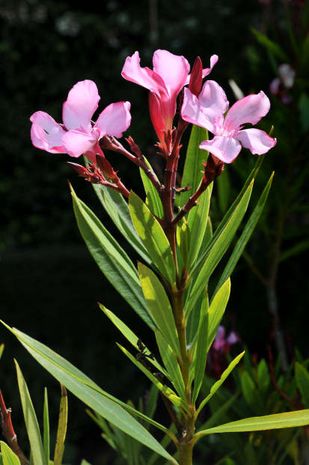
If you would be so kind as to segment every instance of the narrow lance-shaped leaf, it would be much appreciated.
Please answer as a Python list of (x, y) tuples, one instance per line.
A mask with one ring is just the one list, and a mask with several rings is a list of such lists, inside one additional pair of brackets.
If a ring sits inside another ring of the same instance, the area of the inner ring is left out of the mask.
[[(146, 203), (150, 210), (156, 217), (161, 218), (163, 217), (163, 208), (160, 196), (157, 190), (151, 181), (145, 173), (143, 169), (140, 169), (140, 173), (142, 181), (146, 195)], [(144, 158), (145, 161), (149, 169), (153, 170), (149, 162)]]
[(205, 374), (206, 363), (208, 350), (208, 305), (202, 305), (200, 313), (200, 320), (199, 324), (196, 344), (196, 348), (194, 360), (194, 385), (192, 397), (194, 403), (197, 398), (200, 391)]
[(158, 329), (166, 339), (168, 343), (174, 350), (175, 354), (179, 354), (179, 344), (177, 335), (177, 331), (173, 314), (172, 308), (167, 295), (163, 286), (156, 275), (151, 269), (140, 263), (138, 265), (139, 276), (142, 288), (149, 312)]
[(212, 434), (223, 433), (249, 432), (256, 431), (260, 431), (307, 426), (309, 425), (309, 409), (295, 411), (248, 418), (231, 422), (221, 425), (200, 431), (195, 436), (196, 440), (198, 440), (204, 436)]
[(45, 460), (46, 458), (44, 452), (41, 436), (41, 434), (37, 418), (30, 395), (29, 391), (21, 370), (16, 360), (15, 361), (18, 384), (22, 407), (25, 422), (30, 445), (33, 462), (37, 465), (48, 465)]
[(76, 195), (72, 188), (73, 206), (78, 226), (82, 235), (91, 254), (102, 272), (120, 294), (131, 306), (142, 319), (153, 329), (153, 324), (147, 312), (145, 301), (143, 297), (136, 270), (132, 262), (126, 253), (120, 246), (95, 215)]
[(266, 203), (273, 179), (274, 173), (272, 173), (258, 201), (245, 226), (241, 235), (238, 240), (228, 261), (226, 265), (218, 283), (217, 288), (219, 288), (226, 279), (231, 275), (247, 244), (257, 224), (264, 209), (265, 203)]
[(49, 348), (18, 330), (5, 325), (17, 338), (30, 354), (55, 378), (77, 397), (96, 412), (120, 429), (171, 462), (176, 465), (178, 463), (162, 447), (158, 441), (131, 415), (128, 411), (152, 424), (169, 435), (167, 428), (155, 421), (151, 419), (107, 393), (100, 388), (89, 378), (71, 364)]
[(198, 415), (205, 406), (211, 399), (222, 385), (225, 381), (229, 375), (240, 361), (244, 355), (245, 353), (246, 352), (242, 352), (232, 360), (232, 361), (224, 371), (221, 376), (219, 380), (215, 382), (211, 388), (209, 393), (204, 399), (201, 403), (199, 407), (198, 406), (197, 415)]
[(202, 141), (208, 139), (208, 134), (206, 129), (193, 125), (192, 127), (189, 141), (186, 154), (181, 186), (185, 188), (189, 187), (190, 190), (182, 192), (179, 195), (176, 199), (177, 206), (183, 206), (189, 198), (196, 190), (201, 180), (203, 173), (203, 163), (207, 158), (208, 154), (205, 150), (201, 150), (199, 146)]
[(162, 227), (146, 205), (135, 193), (131, 192), (129, 200), (129, 208), (132, 220), (136, 230), (140, 237), (152, 260), (154, 265), (167, 280), (172, 285), (175, 281), (176, 273), (175, 266), (171, 249), (169, 242)]
[(182, 402), (181, 400), (172, 389), (167, 386), (146, 368), (146, 366), (140, 362), (128, 351), (124, 347), (119, 344), (117, 344), (120, 349), (140, 371), (142, 371), (148, 378), (162, 393), (166, 398), (178, 408), (182, 406)]
[(227, 279), (221, 286), (214, 296), (209, 307), (208, 316), (209, 320), (208, 325), (208, 351), (215, 338), (220, 323), (222, 319), (229, 299), (231, 288), (231, 280)]
[(134, 228), (130, 215), (128, 205), (121, 194), (118, 192), (105, 186), (98, 184), (92, 184), (95, 191), (103, 207), (122, 235), (146, 263), (150, 264), (149, 256)]
[(55, 449), (54, 456), (54, 465), (61, 465), (63, 457), (64, 452), (66, 435), (67, 431), (68, 415), (68, 399), (67, 392), (64, 386), (61, 384), (61, 395), (59, 411), (58, 424), (56, 439)]
[(20, 461), (18, 457), (10, 448), (5, 442), (1, 441), (0, 442), (1, 452), (2, 460), (2, 464), (5, 465), (20, 465)]
[[(139, 346), (139, 342), (142, 342), (129, 327), (112, 312), (103, 305), (99, 304), (100, 308), (104, 313), (123, 335), (138, 352), (140, 350)], [(149, 361), (155, 368), (166, 376), (167, 374), (166, 372), (153, 356), (149, 357)], [(144, 352), (146, 356), (152, 355), (150, 351), (143, 343), (144, 347)]]
[(46, 463), (49, 464), (50, 458), (50, 425), (49, 414), (48, 393), (47, 388), (45, 388), (44, 390), (44, 394), (43, 415), (43, 445), (45, 456)]
[[(249, 186), (255, 179), (261, 167), (264, 160), (264, 156), (258, 156), (254, 166), (246, 180), (241, 190), (235, 199), (232, 203), (227, 211), (224, 216), (218, 227), (216, 228), (215, 235), (219, 235), (232, 214), (243, 198), (244, 195), (247, 191)], [(199, 260), (203, 261), (204, 257), (202, 256)]]
[(224, 255), (232, 241), (237, 230), (246, 212), (252, 192), (253, 185), (253, 181), (248, 187), (242, 198), (224, 225), (220, 230), (219, 234), (215, 233), (209, 245), (207, 250), (204, 254), (204, 259), (200, 269), (197, 265), (192, 272), (192, 284), (186, 302), (186, 309), (188, 313), (194, 307), (200, 296), (205, 291), (209, 278)]
[(174, 352), (171, 347), (166, 340), (158, 330), (155, 333), (157, 343), (161, 357), (167, 372), (168, 377), (174, 386), (177, 392), (182, 399), (185, 399), (185, 389), (183, 380), (177, 358)]
[(194, 264), (195, 260), (198, 255), (202, 245), (207, 228), (209, 213), (210, 203), (213, 185), (213, 182), (211, 184), (198, 200), (198, 205), (190, 210), (188, 217), (188, 222), (190, 234), (190, 242), (189, 251), (188, 266), (190, 270), (190, 264)]
[(296, 362), (295, 367), (295, 374), (297, 386), (300, 392), (302, 402), (305, 407), (309, 407), (309, 373), (307, 369), (302, 365), (298, 362)]

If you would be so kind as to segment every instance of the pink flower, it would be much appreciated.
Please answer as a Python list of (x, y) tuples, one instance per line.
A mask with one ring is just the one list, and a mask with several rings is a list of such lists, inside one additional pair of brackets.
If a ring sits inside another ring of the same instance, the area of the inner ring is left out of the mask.
[(267, 96), (261, 91), (257, 94), (253, 94), (245, 97), (239, 100), (227, 111), (229, 103), (226, 96), (222, 88), (214, 81), (206, 81), (199, 96), (194, 95), (189, 89), (185, 89), (184, 94), (184, 100), (181, 112), (182, 118), (186, 121), (209, 130), (215, 137), (211, 140), (204, 141), (200, 144), (200, 148), (208, 151), (225, 163), (232, 163), (241, 151), (241, 146), (248, 149), (254, 154), (260, 155), (269, 151), (276, 143), (276, 139), (272, 138), (265, 132), (256, 128), (242, 129), (246, 123), (255, 124), (259, 122), (268, 112), (270, 108), (270, 102)]
[(38, 111), (33, 114), (30, 119), (32, 123), (31, 132), (31, 139), (34, 146), (51, 153), (67, 153), (73, 157), (78, 157), (83, 154), (87, 154), (88, 157), (93, 159), (97, 153), (101, 153), (98, 144), (99, 140), (106, 135), (110, 136), (121, 137), (123, 132), (129, 127), (131, 121), (130, 108), (130, 102), (119, 102), (108, 105), (100, 114), (96, 122), (92, 122), (93, 115), (97, 109), (100, 98), (96, 84), (90, 80), (85, 80), (79, 82), (73, 86), (69, 93), (66, 101), (63, 105), (63, 124), (59, 124), (49, 115), (42, 111)]
[(230, 347), (240, 341), (239, 337), (238, 336), (234, 331), (230, 332), (228, 336), (226, 338), (226, 332), (224, 326), (220, 325), (218, 328), (217, 334), (214, 341), (213, 345), (213, 349), (217, 351), (222, 352), (228, 353), (230, 349)]
[[(144, 68), (140, 66), (140, 59), (139, 52), (135, 52), (132, 56), (127, 57), (121, 73), (124, 78), (129, 81), (138, 84), (150, 91), (149, 102), (150, 115), (153, 126), (161, 144), (165, 145), (165, 133), (173, 129), (173, 121), (176, 111), (176, 101), (178, 95), (185, 85), (189, 83), (189, 77), (190, 66), (185, 57), (181, 56), (175, 55), (166, 50), (156, 50), (153, 55), (153, 69), (146, 67)], [(211, 60), (211, 67), (203, 70), (203, 76), (208, 75), (217, 61), (218, 57), (214, 54)]]

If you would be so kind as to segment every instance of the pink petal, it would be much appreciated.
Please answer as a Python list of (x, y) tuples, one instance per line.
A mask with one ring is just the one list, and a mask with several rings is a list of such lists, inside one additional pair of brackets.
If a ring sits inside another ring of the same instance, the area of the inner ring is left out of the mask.
[(74, 157), (78, 157), (87, 152), (91, 152), (94, 148), (95, 144), (96, 144), (98, 139), (96, 131), (88, 132), (89, 133), (76, 130), (71, 130), (66, 132), (62, 139), (66, 151), (70, 156)]
[(63, 146), (62, 137), (65, 132), (63, 128), (49, 115), (46, 113), (41, 111), (37, 111), (29, 118), (32, 123), (31, 132), (31, 137), (32, 143), (36, 148), (42, 149), (51, 153), (65, 153), (66, 151)]
[(242, 125), (247, 123), (256, 124), (263, 117), (267, 114), (270, 108), (270, 102), (268, 98), (262, 90), (257, 94), (253, 94), (245, 97), (237, 101), (230, 109), (227, 114), (225, 121), (225, 127), (228, 131), (240, 129)]
[(130, 125), (131, 121), (131, 117), (130, 110), (131, 105), (130, 102), (117, 102), (109, 105), (102, 111), (98, 118), (97, 122), (95, 123), (95, 127), (99, 128), (100, 132), (100, 137), (106, 135), (118, 137), (122, 137), (122, 133), (127, 130)]
[[(209, 119), (210, 119), (213, 125), (216, 121), (221, 120), (221, 118), (226, 111), (228, 107), (229, 103), (226, 96), (225, 92), (217, 82), (208, 79), (205, 83), (199, 96), (199, 101), (202, 107), (204, 107), (205, 114), (209, 115)], [(222, 123), (223, 126), (223, 120)]]
[(243, 147), (249, 149), (252, 154), (262, 155), (269, 151), (269, 150), (275, 146), (277, 142), (275, 138), (270, 137), (267, 133), (261, 130), (253, 128), (248, 129), (239, 131), (236, 137), (239, 140)]
[(159, 50), (154, 51), (153, 60), (153, 69), (155, 73), (161, 77), (167, 89), (170, 96), (176, 97), (182, 89), (186, 83), (190, 69), (190, 66), (188, 62), (185, 57), (173, 54), (166, 50)]
[(166, 93), (166, 89), (164, 83), (160, 77), (150, 69), (148, 67), (144, 67), (144, 68), (140, 66), (140, 57), (138, 52), (136, 51), (133, 55), (126, 58), (121, 74), (123, 78), (131, 82), (138, 84), (159, 96), (161, 92)]
[(164, 146), (165, 142), (164, 132), (169, 129), (172, 129), (172, 125), (175, 108), (175, 106), (171, 107), (168, 102), (164, 103), (156, 94), (150, 92), (149, 97), (149, 110), (151, 121), (158, 138)]
[(92, 116), (98, 107), (98, 103), (100, 98), (96, 84), (90, 80), (85, 80), (79, 82), (73, 86), (69, 93), (66, 101), (63, 106), (63, 120), (64, 124), (67, 129), (81, 129), (86, 131), (90, 129)]
[(195, 125), (202, 127), (214, 132), (214, 126), (209, 118), (209, 116), (205, 110), (205, 107), (201, 105), (200, 101), (188, 88), (184, 88), (184, 93), (183, 104), (181, 110), (181, 115), (184, 120)]
[(219, 57), (215, 54), (211, 56), (210, 61), (210, 67), (208, 68), (204, 68), (202, 74), (203, 78), (209, 75), (214, 67), (218, 61)]
[(238, 155), (241, 149), (240, 143), (235, 139), (230, 137), (216, 136), (211, 140), (202, 142), (199, 147), (210, 152), (218, 158), (225, 163), (229, 163), (233, 162)]

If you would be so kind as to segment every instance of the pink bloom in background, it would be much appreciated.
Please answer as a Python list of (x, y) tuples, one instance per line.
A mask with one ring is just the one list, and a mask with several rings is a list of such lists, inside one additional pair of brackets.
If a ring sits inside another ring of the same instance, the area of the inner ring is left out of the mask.
[(267, 96), (261, 91), (257, 94), (253, 94), (245, 97), (239, 100), (228, 110), (228, 101), (225, 93), (221, 87), (214, 81), (206, 81), (199, 96), (194, 95), (188, 88), (184, 89), (184, 100), (181, 112), (182, 118), (186, 121), (209, 130), (215, 137), (210, 140), (204, 141), (200, 144), (200, 148), (208, 151), (214, 155), (224, 163), (229, 163), (233, 162), (240, 152), (242, 147), (247, 148), (254, 154), (261, 155), (269, 151), (276, 143), (276, 139), (272, 138), (264, 131), (255, 128), (243, 129), (244, 124), (256, 124), (267, 114), (270, 108), (270, 102)]
[[(156, 50), (153, 55), (153, 69), (140, 67), (140, 59), (139, 52), (135, 52), (132, 56), (127, 57), (121, 73), (124, 79), (142, 86), (150, 91), (149, 104), (150, 115), (153, 126), (161, 144), (165, 145), (165, 133), (173, 129), (173, 121), (176, 111), (176, 103), (177, 97), (185, 85), (189, 83), (189, 78), (190, 66), (185, 57), (172, 54), (168, 51), (164, 50)], [(203, 77), (209, 74), (219, 58), (214, 54), (211, 58), (210, 68), (203, 69)]]
[(131, 122), (130, 107), (130, 102), (119, 102), (108, 105), (100, 114), (96, 122), (92, 122), (93, 115), (97, 109), (100, 98), (96, 84), (90, 80), (85, 80), (79, 82), (73, 86), (69, 93), (66, 101), (63, 105), (63, 124), (59, 124), (48, 114), (42, 111), (38, 111), (33, 114), (30, 119), (32, 123), (31, 132), (31, 139), (34, 146), (51, 153), (67, 153), (73, 157), (78, 157), (86, 153), (88, 158), (93, 160), (96, 154), (102, 154), (98, 144), (99, 140), (106, 135), (110, 136), (121, 137), (123, 132), (127, 130)]
[(235, 344), (240, 341), (239, 337), (238, 336), (234, 331), (230, 332), (228, 336), (226, 338), (226, 332), (224, 326), (220, 325), (218, 328), (217, 334), (214, 341), (212, 348), (217, 351), (227, 353), (229, 352), (231, 346)]

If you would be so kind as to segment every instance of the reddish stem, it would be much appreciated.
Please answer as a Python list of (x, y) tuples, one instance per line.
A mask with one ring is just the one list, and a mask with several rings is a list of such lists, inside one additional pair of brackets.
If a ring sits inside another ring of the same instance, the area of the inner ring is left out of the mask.
[(135, 153), (132, 153), (123, 146), (116, 138), (112, 137), (105, 137), (103, 140), (103, 148), (119, 153), (124, 156), (137, 166), (143, 170), (154, 186), (159, 192), (162, 190), (162, 186), (153, 170), (149, 166), (146, 161), (144, 156), (141, 151), (139, 147), (135, 142), (131, 136), (126, 139), (131, 149)]
[(6, 407), (2, 392), (0, 390), (0, 406), (1, 426), (3, 435), (11, 449), (19, 458), (22, 465), (27, 465), (30, 463), (26, 457), (20, 447), (17, 440), (17, 436), (14, 429), (11, 417), (11, 409)]

